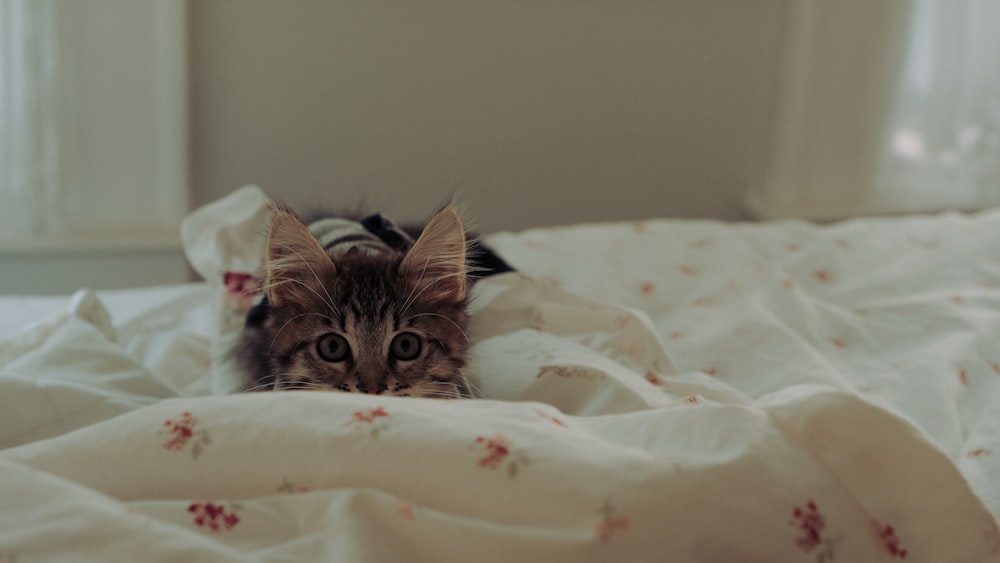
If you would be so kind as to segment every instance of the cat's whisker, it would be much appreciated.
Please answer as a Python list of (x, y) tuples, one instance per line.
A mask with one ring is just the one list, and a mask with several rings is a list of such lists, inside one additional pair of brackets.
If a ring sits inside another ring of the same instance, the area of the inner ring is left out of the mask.
[(338, 391), (331, 387), (316, 384), (310, 385), (293, 384), (281, 388), (280, 391), (307, 390), (334, 391)]
[[(284, 391), (295, 390), (333, 390), (333, 388), (327, 385), (306, 379), (301, 379), (302, 375), (298, 374), (284, 373), (282, 375), (284, 380), (281, 386), (274, 389), (277, 390)], [(296, 375), (299, 379), (290, 379), (289, 375)]]
[(340, 313), (333, 301), (325, 285), (308, 263), (306, 265), (326, 295), (326, 298), (319, 294), (313, 287), (301, 280), (295, 279), (284, 280), (279, 283), (293, 282), (302, 287), (310, 291), (334, 313), (339, 315)]
[(257, 385), (243, 390), (241, 393), (250, 393), (265, 390), (269, 391), (274, 389), (274, 382), (269, 382), (271, 383), (266, 383)]
[(465, 398), (467, 389), (463, 384), (454, 382), (442, 381), (432, 381), (419, 383), (410, 387), (407, 390), (411, 396), (420, 397), (431, 397), (455, 399), (460, 398)]
[(472, 398), (478, 398), (484, 396), (481, 389), (473, 383), (468, 378), (464, 378), (467, 389), (469, 393)]
[[(297, 248), (287, 243), (274, 243), (284, 251), (289, 252), (297, 259), (297, 263), (305, 266), (322, 289), (327, 298), (325, 299), (314, 289), (307, 284), (297, 279), (290, 279), (311, 291), (335, 313), (340, 314), (328, 291), (324, 282), (316, 272), (309, 260), (301, 254)], [(295, 263), (291, 256), (287, 258), (280, 258), (273, 260), (270, 265), (270, 269), (281, 271), (287, 269), (292, 269), (288, 263)]]
[[(416, 284), (415, 283), (411, 289), (410, 294), (406, 299), (401, 309), (403, 314), (405, 314), (420, 295), (429, 288), (448, 276), (433, 280), (425, 284), (424, 281), (430, 261), (430, 257), (428, 256), (423, 265)], [(419, 287), (421, 292), (414, 294)]]
[(295, 320), (307, 316), (318, 316), (332, 323), (333, 319), (326, 315), (319, 313), (302, 313), (291, 318), (282, 325), (276, 332), (268, 348), (267, 354), (269, 357), (274, 345), (284, 329)]
[[(303, 281), (296, 279), (288, 279), (275, 282), (268, 282), (262, 286), (262, 291), (267, 292), (271, 289), (280, 287), (289, 283), (293, 283), (311, 292), (322, 302), (330, 308), (333, 313), (339, 314), (339, 311), (333, 303), (326, 300), (314, 289)], [(323, 286), (324, 292), (326, 292), (325, 286)]]
[(421, 275), (410, 290), (409, 294), (404, 301), (400, 309), (402, 314), (406, 314), (410, 308), (423, 293), (425, 291), (437, 282), (437, 279), (425, 284), (423, 276)]
[(428, 312), (420, 313), (411, 316), (406, 319), (408, 321), (423, 316), (431, 316), (440, 318), (445, 320), (451, 323), (462, 335), (467, 343), (470, 342), (470, 339), (465, 331), (460, 325), (453, 320), (445, 316), (438, 313)]
[[(423, 275), (421, 275), (418, 282), (411, 291), (410, 297), (408, 297), (401, 309), (402, 314), (406, 314), (409, 309), (424, 292), (430, 289), (434, 286), (453, 277), (464, 276), (462, 273), (455, 273), (440, 276), (425, 283)], [(415, 292), (419, 286), (420, 292)]]
[[(416, 301), (414, 296), (419, 286), (414, 284), (411, 288), (409, 293), (406, 298), (405, 298), (401, 307), (401, 314), (404, 315), (407, 313), (410, 307)], [(422, 275), (421, 278), (422, 281)]]
[(413, 395), (413, 397), (424, 398), (458, 399), (464, 398), (461, 394), (456, 392), (436, 391), (424, 391)]
[(481, 390), (476, 386), (465, 376), (462, 373), (456, 372), (452, 374), (459, 383), (451, 382), (449, 384), (454, 385), (459, 391), (463, 397), (477, 398), (483, 396)]

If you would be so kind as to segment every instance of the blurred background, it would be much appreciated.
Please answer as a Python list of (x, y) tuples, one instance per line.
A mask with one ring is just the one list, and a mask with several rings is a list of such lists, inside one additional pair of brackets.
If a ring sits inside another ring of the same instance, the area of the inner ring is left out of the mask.
[(793, 217), (824, 222), (860, 215), (982, 209), (1000, 203), (1000, 80), (995, 61), (1000, 60), (1000, 2), (993, 0), (753, 0), (535, 0), (287, 0), (0, 0), (0, 293), (44, 293), (177, 282), (191, 279), (176, 232), (185, 213), (251, 183), (291, 205), (380, 210), (400, 220), (420, 220), (457, 192), (479, 232), (573, 223), (667, 217), (757, 220)]
[(458, 189), (483, 230), (516, 229), (547, 224), (663, 215), (735, 218), (742, 216), (740, 196), (759, 159), (775, 77), (783, 2), (640, 1), (616, 2), (429, 1), (286, 2), (209, 0), (190, 4), (193, 199), (196, 204), (221, 196), (239, 184), (254, 183), (295, 203), (350, 204), (362, 198), (394, 215), (422, 218)]

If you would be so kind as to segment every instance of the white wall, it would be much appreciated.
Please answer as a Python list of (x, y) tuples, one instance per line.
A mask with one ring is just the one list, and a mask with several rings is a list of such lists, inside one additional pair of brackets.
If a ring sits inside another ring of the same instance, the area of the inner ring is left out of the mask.
[(0, 251), (0, 294), (40, 295), (69, 294), (81, 288), (104, 289), (115, 289), (162, 285), (193, 281), (194, 276), (182, 252), (174, 245), (155, 243), (126, 248), (120, 247), (104, 249), (84, 248), (38, 251), (29, 253)]
[(362, 201), (402, 219), (420, 219), (459, 187), (481, 230), (517, 229), (535, 225), (662, 216), (742, 218), (741, 196), (762, 166), (786, 0), (339, 0), (198, 0), (189, 3), (193, 199), (196, 205), (215, 199), (243, 184), (256, 183), (294, 205), (352, 206)]
[[(481, 232), (541, 225), (660, 216), (742, 218), (742, 193), (762, 175), (787, 0), (188, 0), (187, 11), (191, 203), (195, 206), (211, 201), (244, 184), (256, 183), (293, 205), (318, 204), (336, 208), (363, 204), (405, 220), (420, 220), (458, 188)], [(102, 288), (182, 281), (191, 275), (173, 236), (157, 237), (150, 226), (143, 242), (124, 236), (120, 245), (87, 239), (72, 247), (8, 248), (0, 252), (0, 293), (67, 293), (85, 285)], [(149, 171), (119, 208), (158, 200), (157, 182), (184, 182), (183, 172), (164, 175), (156, 167), (182, 161), (184, 156), (156, 148), (156, 142), (139, 142), (115, 149), (88, 136), (94, 150), (121, 161), (121, 166), (79, 162), (98, 177), (111, 170)], [(140, 71), (131, 78), (108, 80), (78, 64), (76, 79), (99, 93), (79, 103), (102, 100), (101, 89), (133, 97), (152, 88), (161, 109), (185, 106), (174, 84), (160, 85)], [(90, 50), (110, 49), (108, 59), (95, 68), (120, 69), (124, 61), (141, 60), (137, 52), (122, 53), (117, 36), (159, 42), (145, 24), (85, 37)], [(144, 117), (114, 106), (110, 112), (86, 112), (100, 122), (100, 130), (84, 125), (83, 132), (95, 133), (134, 122), (156, 123), (155, 111)], [(159, 155), (151, 161), (123, 156), (137, 146)], [(176, 121), (159, 122), (161, 132), (184, 131)], [(104, 0), (99, 6), (120, 7), (133, 0)]]

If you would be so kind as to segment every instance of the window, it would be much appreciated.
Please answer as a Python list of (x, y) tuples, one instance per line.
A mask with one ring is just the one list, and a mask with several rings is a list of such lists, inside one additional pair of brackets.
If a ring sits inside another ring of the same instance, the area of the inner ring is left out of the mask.
[(178, 241), (177, 228), (187, 206), (185, 46), (183, 1), (179, 0), (90, 0), (83, 2), (48, 0), (0, 0), (0, 200), (0, 248), (56, 247)]
[(0, 0), (0, 271), (0, 292), (42, 293), (72, 291), (84, 286), (104, 288), (188, 280), (188, 270), (180, 249), (179, 224), (188, 206), (186, 123), (185, 13), (183, 0)]
[(993, 29), (1000, 20), (1000, 3), (990, 0), (887, 0), (873, 3), (861, 0), (798, 0), (790, 3), (768, 167), (761, 183), (748, 191), (748, 205), (760, 218), (793, 217), (833, 219), (862, 214), (934, 211), (946, 209), (975, 209), (1000, 204), (1000, 75), (995, 68), (1000, 56), (1000, 38)]

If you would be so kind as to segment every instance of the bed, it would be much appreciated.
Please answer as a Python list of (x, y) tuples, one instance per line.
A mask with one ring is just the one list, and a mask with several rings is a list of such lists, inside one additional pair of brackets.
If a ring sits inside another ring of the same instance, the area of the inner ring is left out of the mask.
[(740, 223), (669, 219), (550, 227), (486, 236), (485, 241), (519, 271), (481, 280), (474, 289), (470, 377), (489, 399), (452, 401), (318, 392), (239, 393), (225, 353), (238, 329), (247, 291), (237, 275), (255, 267), (263, 191), (249, 187), (196, 212), (185, 222), (184, 250), (207, 282), (113, 291), (82, 290), (69, 297), (0, 297), (0, 561), (760, 561), (1000, 561), (1000, 211), (854, 220), (823, 227), (799, 221)]

